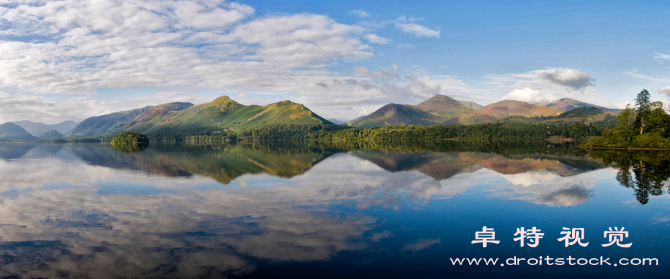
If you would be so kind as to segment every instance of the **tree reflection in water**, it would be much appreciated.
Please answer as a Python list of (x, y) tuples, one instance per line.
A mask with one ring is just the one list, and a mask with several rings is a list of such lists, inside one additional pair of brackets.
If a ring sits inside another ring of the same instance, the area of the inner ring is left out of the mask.
[(593, 150), (588, 153), (592, 158), (598, 158), (602, 159), (605, 165), (617, 169), (616, 180), (626, 187), (633, 189), (637, 200), (643, 205), (649, 203), (650, 195), (659, 196), (670, 189), (667, 182), (670, 178), (670, 152), (666, 151), (632, 151)]

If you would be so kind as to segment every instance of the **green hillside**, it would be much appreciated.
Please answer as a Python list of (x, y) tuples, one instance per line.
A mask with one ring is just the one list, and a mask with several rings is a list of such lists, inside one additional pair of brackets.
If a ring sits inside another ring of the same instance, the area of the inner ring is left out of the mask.
[(135, 122), (140, 123), (129, 126), (126, 130), (148, 134), (167, 131), (181, 132), (204, 128), (215, 129), (230, 129), (236, 131), (247, 129), (257, 129), (267, 125), (284, 124), (307, 124), (312, 125), (332, 123), (317, 115), (303, 105), (287, 101), (283, 101), (263, 106), (252, 105), (246, 106), (238, 103), (226, 96), (222, 96), (209, 103), (193, 106), (180, 111), (161, 114), (154, 120), (146, 120), (134, 119), (131, 123)]
[(119, 112), (93, 117), (87, 118), (64, 136), (67, 138), (80, 138), (119, 133), (123, 131), (123, 127), (130, 121), (142, 113), (150, 109), (152, 107), (148, 106), (143, 108)]
[(29, 133), (23, 128), (13, 123), (9, 122), (0, 125), (0, 141), (35, 141), (39, 139)]
[(127, 123), (122, 129), (126, 131), (146, 131), (159, 124), (170, 120), (170, 119), (178, 114), (178, 112), (193, 106), (193, 103), (175, 102), (152, 107), (139, 115)]
[(434, 125), (441, 124), (456, 116), (467, 113), (476, 112), (470, 106), (477, 107), (474, 103), (468, 104), (455, 100), (447, 96), (437, 94), (431, 98), (417, 105), (388, 104), (369, 115), (353, 121), (350, 125), (359, 128), (365, 128), (380, 127), (390, 125)]
[(63, 134), (60, 133), (56, 130), (51, 130), (37, 136), (40, 140), (44, 140), (48, 141), (51, 140), (60, 139), (64, 138)]

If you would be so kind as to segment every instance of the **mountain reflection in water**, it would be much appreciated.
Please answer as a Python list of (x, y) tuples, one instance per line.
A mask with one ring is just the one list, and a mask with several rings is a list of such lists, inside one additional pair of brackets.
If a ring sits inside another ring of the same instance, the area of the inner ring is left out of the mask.
[[(457, 197), (478, 185), (490, 185), (486, 197), (554, 207), (571, 207), (588, 202), (593, 195), (594, 182), (613, 173), (624, 186), (633, 188), (641, 204), (647, 203), (650, 195), (658, 195), (667, 189), (669, 156), (636, 156), (568, 149), (549, 152), (546, 147), (535, 152), (506, 150), (504, 154), (469, 151), (452, 151), (432, 152), (425, 150), (409, 153), (396, 149), (392, 152), (324, 146), (254, 147), (219, 145), (152, 145), (136, 152), (120, 152), (107, 145), (53, 145), (1, 144), (0, 149), (0, 249), (4, 262), (0, 276), (39, 277), (89, 277), (102, 278), (135, 277), (159, 278), (224, 277), (247, 275), (270, 263), (322, 261), (329, 260), (345, 251), (367, 251), (376, 248), (380, 240), (394, 235), (388, 231), (376, 229), (382, 218), (361, 211), (376, 206), (393, 210), (408, 207), (426, 206), (430, 201)], [(398, 249), (405, 252), (421, 250), (441, 242), (437, 239), (423, 239)]]

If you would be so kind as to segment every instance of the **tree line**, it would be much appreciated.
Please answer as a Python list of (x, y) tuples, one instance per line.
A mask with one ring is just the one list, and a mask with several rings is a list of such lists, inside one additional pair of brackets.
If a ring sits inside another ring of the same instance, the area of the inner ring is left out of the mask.
[(666, 105), (661, 101), (653, 102), (650, 99), (650, 93), (644, 88), (637, 96), (634, 107), (628, 106), (620, 112), (617, 118), (616, 126), (610, 129), (605, 129), (602, 136), (595, 136), (589, 139), (586, 146), (590, 148), (621, 149), (634, 148), (661, 149), (670, 149), (670, 116), (666, 111)]

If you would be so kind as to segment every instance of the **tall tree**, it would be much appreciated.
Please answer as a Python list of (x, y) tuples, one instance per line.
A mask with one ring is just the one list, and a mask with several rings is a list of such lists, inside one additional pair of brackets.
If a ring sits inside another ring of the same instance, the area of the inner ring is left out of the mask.
[(644, 132), (645, 125), (645, 121), (647, 121), (651, 113), (652, 109), (650, 97), (650, 93), (644, 88), (637, 96), (636, 101), (636, 120), (635, 125), (640, 128), (640, 135)]

